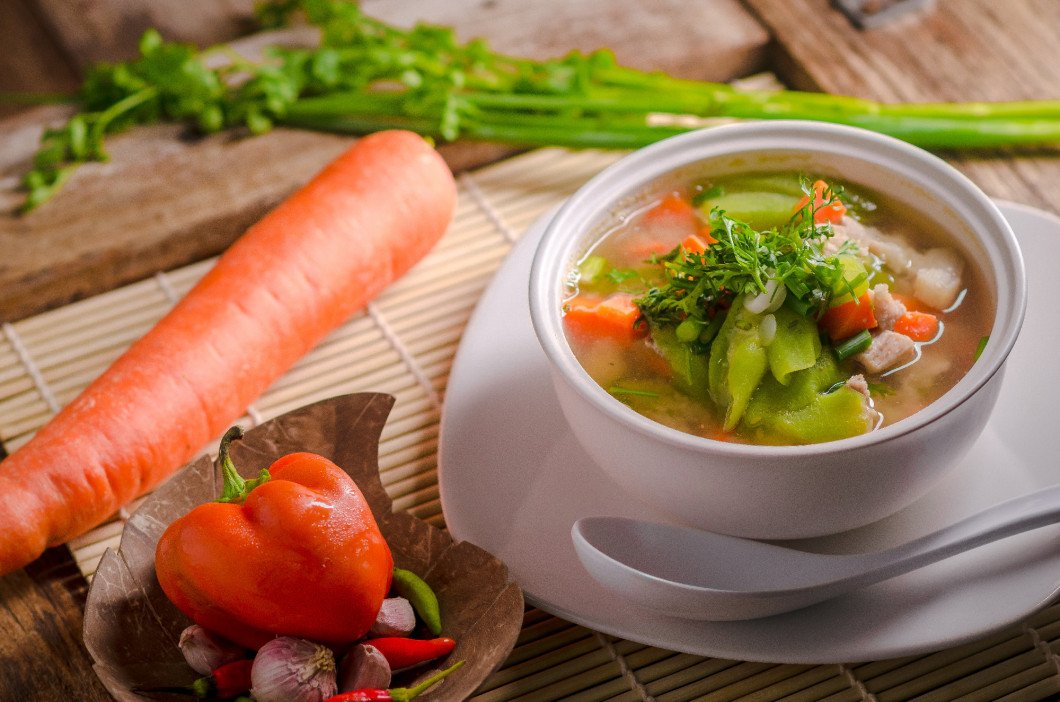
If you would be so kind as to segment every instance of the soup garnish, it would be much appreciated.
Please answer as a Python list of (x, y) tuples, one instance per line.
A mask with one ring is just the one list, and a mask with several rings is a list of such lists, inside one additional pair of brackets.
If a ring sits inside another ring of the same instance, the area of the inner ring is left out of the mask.
[(672, 189), (622, 218), (591, 248), (571, 276), (572, 295), (564, 303), (565, 331), (576, 356), (596, 382), (641, 414), (681, 430), (721, 440), (771, 444), (815, 443), (859, 435), (912, 414), (952, 386), (974, 361), (977, 341), (989, 332), (989, 304), (955, 244), (929, 223), (862, 189), (836, 181), (814, 180), (795, 173), (759, 173), (714, 179)]

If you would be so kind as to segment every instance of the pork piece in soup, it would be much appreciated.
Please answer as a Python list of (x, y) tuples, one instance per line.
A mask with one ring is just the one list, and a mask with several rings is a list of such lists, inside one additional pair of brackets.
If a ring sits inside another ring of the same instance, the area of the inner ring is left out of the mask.
[(928, 219), (861, 187), (831, 179), (826, 181), (794, 173), (755, 173), (658, 188), (608, 225), (571, 274), (563, 308), (565, 332), (577, 359), (598, 384), (639, 413), (676, 429), (713, 439), (758, 444), (808, 444), (851, 437), (899, 421), (937, 399), (966, 373), (990, 332), (994, 311), (983, 280), (955, 241)]

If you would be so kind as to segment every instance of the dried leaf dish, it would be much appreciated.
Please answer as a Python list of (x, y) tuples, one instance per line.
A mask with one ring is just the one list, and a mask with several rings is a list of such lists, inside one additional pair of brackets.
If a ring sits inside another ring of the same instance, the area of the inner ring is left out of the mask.
[[(457, 647), (448, 658), (395, 676), (393, 686), (411, 684), (445, 668), (448, 661), (467, 661), (441, 684), (423, 693), (419, 699), (436, 702), (465, 699), (507, 658), (522, 627), (523, 597), (503, 563), (471, 543), (454, 543), (446, 533), (406, 513), (394, 512), (377, 470), (379, 436), (395, 400), (387, 394), (363, 393), (332, 398), (290, 412), (247, 431), (243, 440), (232, 446), (232, 458), (243, 477), (252, 477), (279, 457), (297, 451), (310, 451), (334, 461), (352, 477), (364, 495), (391, 550), (396, 565), (422, 576), (437, 593), (446, 635), (456, 639)], [(187, 700), (187, 695), (137, 693), (137, 689), (189, 684), (200, 676), (187, 665), (177, 643), (181, 631), (192, 622), (165, 597), (155, 575), (155, 546), (168, 524), (200, 504), (215, 500), (221, 493), (222, 473), (208, 457), (200, 457), (163, 484), (129, 517), (118, 550), (106, 550), (88, 592), (83, 635), (97, 674), (116, 700)]]

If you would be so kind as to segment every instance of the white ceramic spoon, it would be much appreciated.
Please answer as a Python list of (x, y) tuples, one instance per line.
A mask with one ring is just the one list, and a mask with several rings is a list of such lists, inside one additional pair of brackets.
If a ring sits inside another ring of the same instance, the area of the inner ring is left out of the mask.
[(576, 552), (592, 577), (605, 587), (649, 609), (689, 619), (718, 621), (752, 619), (799, 609), (911, 571), (999, 539), (1060, 522), (1060, 485), (1055, 485), (991, 507), (937, 531), (901, 545), (877, 552), (839, 555), (814, 553), (763, 542), (689, 528), (607, 516), (581, 518), (571, 527)]

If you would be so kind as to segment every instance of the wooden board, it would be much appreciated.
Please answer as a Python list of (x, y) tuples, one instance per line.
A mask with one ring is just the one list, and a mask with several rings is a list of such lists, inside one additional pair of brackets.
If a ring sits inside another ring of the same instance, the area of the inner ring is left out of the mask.
[(81, 702), (106, 702), (113, 699), (92, 671), (92, 661), (82, 641), (80, 624), (87, 590), (84, 580), (65, 547), (52, 548), (30, 566), (0, 578), (0, 658), (0, 698), (13, 701), (77, 700)]
[[(77, 73), (60, 48), (46, 30), (35, 11), (39, 9), (28, 0), (6, 0), (0, 3), (0, 79), (0, 91), (25, 92), (69, 92), (75, 90), (78, 84)], [(5, 105), (0, 99), (0, 118), (17, 113), (21, 108), (16, 104)]]
[[(462, 40), (485, 36), (498, 51), (537, 58), (551, 58), (575, 49), (590, 51), (605, 46), (612, 47), (623, 64), (645, 68), (663, 68), (681, 76), (724, 80), (746, 73), (760, 64), (760, 51), (767, 37), (737, 0), (712, 0), (690, 3), (680, 0), (657, 0), (651, 4), (617, 0), (536, 0), (530, 4), (524, 0), (454, 0), (426, 3), (421, 0), (361, 0), (360, 5), (367, 14), (406, 28), (420, 21), (453, 26)], [(70, 11), (69, 0), (38, 0), (40, 16), (78, 69), (100, 60), (122, 60), (135, 56), (138, 38), (147, 27), (157, 27), (164, 36), (205, 46), (244, 35), (253, 29), (252, 0), (217, 0), (189, 3), (185, 0), (82, 0), (76, 13)]]
[[(826, 0), (745, 0), (775, 39), (773, 68), (789, 86), (892, 102), (978, 101), (1060, 99), (1060, 63), (1054, 59), (1056, 41), (1060, 34), (1060, 3), (1050, 0), (936, 2), (933, 8), (909, 14), (872, 30), (858, 31)], [(1060, 213), (1060, 145), (1049, 148), (980, 152), (970, 155), (942, 154), (992, 196), (1021, 202)]]
[[(170, 126), (140, 128), (109, 140), (110, 162), (82, 167), (56, 199), (26, 217), (11, 214), (22, 200), (17, 179), (27, 168), (44, 125), (61, 123), (68, 111), (55, 107), (23, 113), (0, 123), (0, 252), (0, 321), (11, 321), (218, 253), (254, 221), (336, 155), (351, 140), (340, 137), (285, 130), (254, 138), (224, 135), (202, 139)], [(712, 0), (690, 7), (676, 0), (647, 5), (633, 0), (595, 0), (579, 3), (543, 0), (530, 5), (519, 1), (423, 3), (412, 0), (377, 0), (363, 4), (366, 10), (396, 24), (411, 25), (418, 18), (455, 27), (463, 40), (485, 35), (498, 51), (541, 58), (559, 56), (576, 47), (587, 52), (607, 45), (625, 63), (695, 78), (727, 80), (761, 68), (767, 36), (735, 0)], [(71, 14), (67, 0), (43, 0), (39, 6), (43, 21), (78, 67), (105, 58), (129, 56), (144, 26), (155, 24), (172, 36), (187, 40), (199, 36), (204, 44), (220, 40), (246, 26), (250, 2), (211, 2), (201, 16), (187, 10), (188, 0), (89, 0)], [(508, 149), (459, 143), (442, 149), (455, 171), (477, 166), (512, 152)]]

